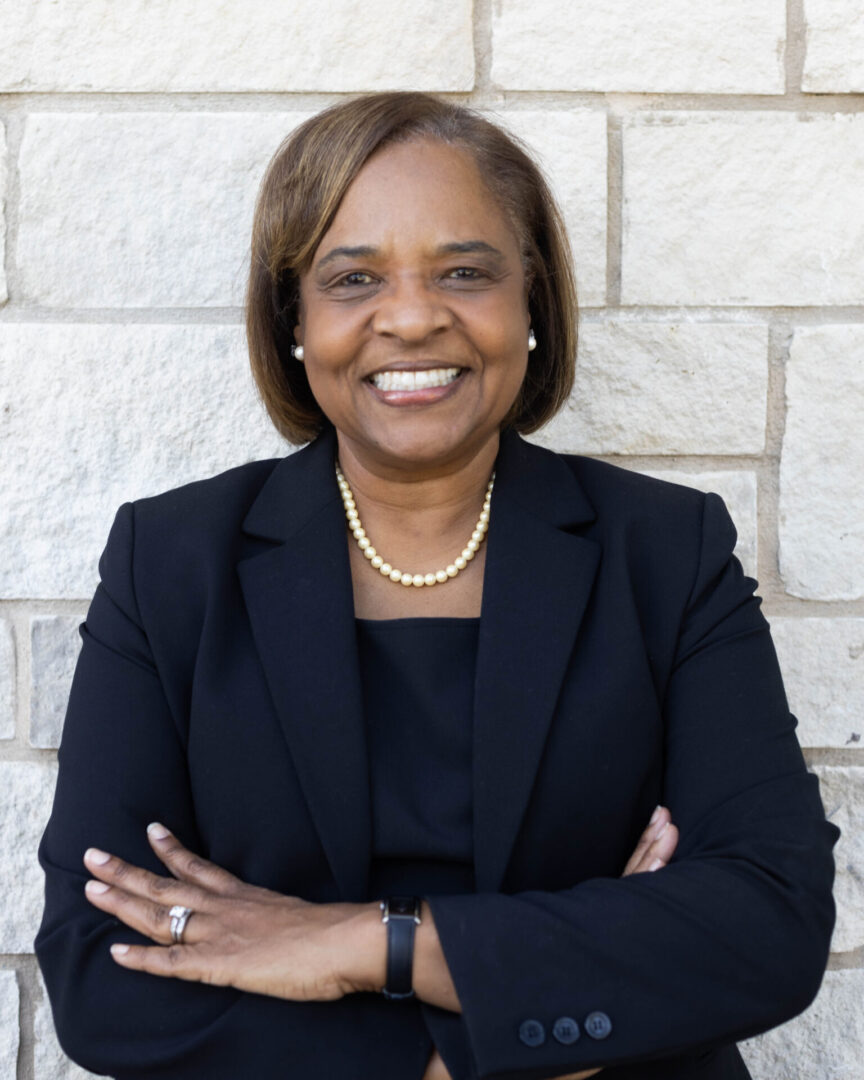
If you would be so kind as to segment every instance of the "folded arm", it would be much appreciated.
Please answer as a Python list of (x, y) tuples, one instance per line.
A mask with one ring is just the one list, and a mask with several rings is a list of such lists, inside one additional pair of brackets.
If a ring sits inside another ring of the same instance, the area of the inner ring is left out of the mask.
[(120, 511), (101, 565), (102, 582), (88, 614), (61, 744), (59, 777), (52, 814), (38, 851), (46, 880), (46, 906), (36, 946), (61, 1045), (73, 1059), (91, 1071), (127, 1080), (186, 1080), (193, 1075), (215, 1080), (236, 1080), (240, 1076), (271, 1077), (320, 1075), (353, 1076), (360, 1056), (371, 1074), (384, 1080), (421, 1078), (432, 1046), (417, 1004), (408, 1002), (397, 1016), (382, 995), (356, 994), (337, 1000), (282, 1000), (276, 997), (123, 969), (109, 952), (112, 944), (154, 945), (153, 938), (86, 900), (86, 880), (96, 877), (84, 863), (85, 850), (95, 846), (155, 875), (166, 876), (166, 866), (147, 839), (147, 825), (154, 820), (168, 821), (179, 839), (194, 851), (207, 851), (198, 832), (184, 742), (171, 714), (140, 623), (131, 582), (132, 514), (128, 506)]
[[(721, 500), (711, 495), (705, 500), (702, 549), (666, 685), (663, 712), (665, 739), (664, 802), (680, 830), (681, 842), (671, 863), (655, 874), (591, 878), (562, 891), (430, 897), (430, 907), (462, 1011), (461, 1022), (478, 1076), (546, 1077), (570, 1070), (674, 1056), (751, 1036), (783, 1022), (807, 1007), (817, 992), (825, 966), (833, 922), (831, 850), (839, 831), (825, 820), (816, 779), (806, 770), (788, 709), (768, 628), (733, 552), (735, 533)], [(565, 1047), (551, 1036), (557, 1017), (572, 1017), (583, 1027), (579, 1040)], [(544, 1037), (531, 1047), (519, 1035), (526, 1020), (539, 1021)], [(585, 1020), (597, 1012), (608, 1018), (592, 1039)]]

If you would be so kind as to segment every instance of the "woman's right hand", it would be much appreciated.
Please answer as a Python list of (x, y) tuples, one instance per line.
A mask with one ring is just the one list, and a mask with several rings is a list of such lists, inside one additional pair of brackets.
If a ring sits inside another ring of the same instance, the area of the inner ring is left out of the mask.
[[(671, 823), (671, 815), (667, 808), (658, 806), (636, 846), (622, 873), (622, 877), (643, 872), (652, 872), (665, 866), (671, 858), (677, 846), (679, 835), (677, 827)], [(452, 1080), (452, 1076), (436, 1048), (434, 1048), (422, 1080)], [(602, 1071), (602, 1067), (558, 1076), (552, 1080), (586, 1080)]]

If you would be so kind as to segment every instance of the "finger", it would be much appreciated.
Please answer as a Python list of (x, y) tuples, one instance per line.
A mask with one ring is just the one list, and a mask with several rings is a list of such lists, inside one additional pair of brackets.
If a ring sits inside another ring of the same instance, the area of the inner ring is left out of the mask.
[(208, 891), (223, 895), (234, 893), (244, 884), (229, 872), (190, 851), (162, 823), (154, 822), (147, 827), (148, 838), (155, 853), (176, 878), (184, 882), (197, 884)]
[(652, 846), (651, 853), (651, 861), (647, 867), (648, 871), (652, 872), (668, 864), (676, 849), (679, 839), (679, 831), (677, 827), (670, 823), (668, 827)]
[(90, 848), (85, 852), (84, 861), (85, 865), (94, 878), (134, 896), (147, 899), (168, 907), (174, 904), (183, 904), (195, 910), (207, 907), (209, 894), (200, 888), (173, 878), (157, 875), (95, 848)]
[(214, 985), (230, 985), (226, 972), (220, 973), (220, 969), (206, 964), (200, 950), (190, 948), (186, 945), (174, 944), (167, 947), (115, 944), (111, 946), (111, 957), (121, 966), (163, 977), (177, 978), (188, 981), (204, 982)]
[(626, 876), (636, 871), (636, 868), (640, 863), (651, 844), (658, 834), (667, 824), (672, 819), (668, 808), (657, 805), (647, 827), (643, 832), (626, 866), (622, 876)]
[[(172, 944), (170, 905), (154, 902), (129, 893), (122, 889), (97, 880), (90, 880), (85, 887), (85, 895), (92, 905), (118, 919), (127, 926), (162, 944)], [(208, 913), (193, 910), (187, 921), (183, 933), (183, 943), (194, 944), (207, 938), (212, 929), (213, 918)]]
[(666, 822), (662, 827), (655, 838), (641, 854), (638, 861), (628, 873), (636, 873), (652, 872), (667, 864), (671, 858), (677, 846), (679, 835), (678, 829), (670, 822)]

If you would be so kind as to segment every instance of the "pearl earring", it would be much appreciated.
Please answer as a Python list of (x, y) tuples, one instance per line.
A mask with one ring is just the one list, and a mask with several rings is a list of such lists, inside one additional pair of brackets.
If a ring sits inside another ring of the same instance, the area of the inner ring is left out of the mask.
[(529, 329), (528, 342), (528, 351), (534, 351), (537, 346), (537, 341), (533, 329)]
[(305, 357), (305, 351), (303, 345), (291, 345), (291, 351), (292, 357), (298, 361), (303, 362)]

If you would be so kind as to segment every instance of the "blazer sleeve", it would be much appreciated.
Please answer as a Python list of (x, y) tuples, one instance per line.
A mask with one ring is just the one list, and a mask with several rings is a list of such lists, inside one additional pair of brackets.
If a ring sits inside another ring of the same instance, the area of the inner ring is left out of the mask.
[[(732, 554), (736, 531), (719, 496), (704, 498), (699, 565), (682, 618), (663, 704), (666, 755), (663, 799), (680, 831), (680, 845), (670, 865), (653, 873), (585, 880), (564, 891), (429, 897), (429, 903), (462, 1007), (461, 1023), (478, 1076), (531, 1080), (583, 1069), (673, 1056), (756, 1035), (801, 1013), (815, 997), (826, 963), (834, 918), (832, 849), (840, 830), (825, 820), (816, 778), (807, 771), (794, 731), (770, 634), (749, 580)], [(558, 1017), (575, 1018), (582, 1034), (567, 1046), (551, 1035)], [(546, 1038), (531, 1046), (520, 1038), (520, 1028), (528, 1019), (541, 1023)]]
[(139, 615), (133, 583), (133, 506), (120, 509), (100, 564), (101, 581), (81, 631), (83, 646), (74, 677), (59, 755), (59, 776), (52, 813), (38, 851), (46, 888), (45, 914), (35, 944), (62, 1048), (84, 1068), (119, 1079), (206, 1077), (210, 1080), (355, 1075), (358, 1060), (368, 1064), (368, 1075), (387, 1078), (421, 1077), (432, 1047), (417, 1006), (402, 1011), (397, 1023), (378, 995), (356, 994), (334, 1002), (293, 1002), (125, 970), (112, 961), (108, 946), (115, 941), (153, 943), (86, 902), (83, 852), (95, 845), (157, 873), (166, 873), (146, 842), (145, 827), (153, 819), (171, 821), (180, 839), (191, 848), (200, 850), (183, 740), (170, 712)]

